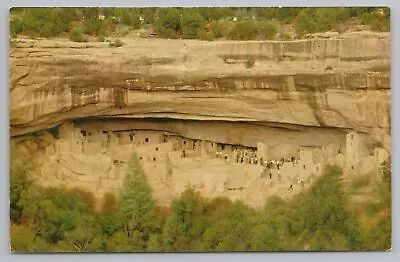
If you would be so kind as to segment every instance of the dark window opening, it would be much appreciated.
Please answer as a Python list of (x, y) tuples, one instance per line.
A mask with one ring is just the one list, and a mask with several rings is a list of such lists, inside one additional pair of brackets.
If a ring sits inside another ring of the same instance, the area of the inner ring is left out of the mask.
[(107, 134), (107, 131), (103, 131), (103, 134)]
[(212, 148), (214, 145), (213, 141), (211, 144)]
[(81, 130), (81, 134), (84, 136), (86, 136), (86, 131), (85, 130)]
[(186, 141), (184, 141), (183, 144), (186, 145)]
[(166, 138), (163, 139), (164, 143), (166, 143)]
[(158, 151), (158, 147), (156, 147), (156, 151)]
[(303, 165), (303, 169), (307, 168), (305, 167), (307, 166)]
[(91, 136), (91, 132), (88, 132), (88, 135)]
[(354, 166), (351, 166), (352, 171), (354, 168)]
[(149, 140), (148, 138), (145, 138), (145, 141), (146, 143), (150, 141)]
[(130, 139), (131, 142), (133, 139), (133, 135), (129, 135)]
[(153, 161), (156, 161), (156, 158), (153, 158)]
[(117, 164), (118, 162), (118, 160), (113, 160), (113, 164)]
[(225, 145), (221, 145), (221, 150), (225, 150)]
[(142, 157), (139, 157), (140, 160), (142, 160)]

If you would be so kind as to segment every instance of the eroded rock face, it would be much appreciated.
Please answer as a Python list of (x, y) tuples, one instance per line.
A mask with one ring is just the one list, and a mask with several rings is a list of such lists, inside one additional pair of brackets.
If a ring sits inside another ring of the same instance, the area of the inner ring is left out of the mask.
[[(106, 43), (73, 43), (63, 39), (47, 40), (17, 40), (10, 50), (10, 134), (14, 137), (49, 128), (71, 120), (83, 122), (77, 125), (82, 128), (113, 131), (124, 130), (148, 130), (160, 132), (171, 132), (188, 139), (213, 141), (218, 143), (257, 148), (259, 142), (270, 148), (277, 158), (281, 144), (298, 148), (321, 147), (333, 144), (344, 149), (346, 142), (346, 134), (353, 131), (364, 134), (370, 148), (380, 146), (391, 152), (390, 117), (390, 40), (388, 34), (364, 38), (357, 37), (326, 39), (314, 39), (284, 42), (274, 41), (193, 41), (142, 39), (138, 40), (124, 39), (125, 46), (111, 49)], [(227, 164), (222, 169), (208, 174), (221, 173), (221, 177), (213, 177), (214, 184), (206, 185), (210, 180), (206, 175), (196, 182), (211, 197), (217, 196), (221, 190), (230, 190), (229, 194), (239, 194), (249, 205), (260, 206), (264, 200), (256, 197), (256, 191), (243, 192), (243, 187), (251, 188), (262, 184), (259, 176), (252, 180), (244, 173)], [(178, 194), (183, 187), (186, 170), (202, 173), (202, 168), (184, 168), (177, 165), (174, 170), (175, 180), (166, 186), (158, 187), (154, 182), (152, 187), (165, 192), (158, 195), (159, 201)], [(68, 156), (60, 159), (66, 163), (63, 168), (73, 168), (93, 164), (89, 158)], [(99, 187), (96, 181), (85, 181), (95, 188)], [(110, 158), (104, 168), (109, 171), (112, 165)], [(236, 176), (227, 178), (225, 174), (239, 172)], [(190, 160), (192, 166), (205, 164)], [(211, 159), (208, 164), (213, 167), (216, 160)], [(123, 181), (118, 177), (115, 188)]]
[(381, 138), (388, 135), (390, 127), (390, 46), (389, 38), (316, 39), (286, 42), (266, 41), (262, 42), (254, 41), (241, 42), (229, 41), (216, 42), (165, 40), (124, 40), (127, 44), (120, 48), (110, 48), (104, 43), (77, 44), (61, 40), (18, 40), (10, 52), (10, 118), (12, 136), (53, 126), (64, 120), (90, 116), (103, 116), (168, 118), (190, 120), (218, 120), (281, 124), (287, 126), (351, 129), (372, 134), (374, 138), (390, 149), (389, 140)]

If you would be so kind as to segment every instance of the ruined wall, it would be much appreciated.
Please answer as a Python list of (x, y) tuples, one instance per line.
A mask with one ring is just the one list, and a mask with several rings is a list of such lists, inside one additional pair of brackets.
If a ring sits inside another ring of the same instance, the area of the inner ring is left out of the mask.
[[(34, 142), (29, 139), (19, 141), (19, 147), (29, 151), (41, 149), (35, 156), (39, 168), (34, 180), (45, 186), (53, 186), (82, 187), (94, 193), (99, 200), (107, 192), (120, 193), (129, 161), (135, 152), (138, 156), (142, 167), (153, 190), (153, 195), (159, 204), (168, 206), (173, 198), (179, 196), (188, 186), (193, 187), (203, 195), (211, 198), (225, 196), (233, 200), (241, 200), (254, 208), (263, 208), (266, 197), (276, 195), (285, 198), (290, 198), (310, 186), (321, 175), (326, 164), (336, 164), (343, 168), (347, 180), (360, 175), (378, 171), (381, 163), (390, 156), (385, 149), (377, 147), (369, 153), (364, 145), (365, 141), (361, 135), (353, 132), (346, 135), (347, 142), (344, 151), (338, 144), (329, 144), (319, 147), (301, 149), (287, 159), (287, 151), (277, 151), (260, 142), (257, 148), (206, 141), (201, 141), (164, 133), (160, 131), (124, 130), (120, 132), (102, 129), (105, 133), (92, 130), (90, 136), (107, 137), (115, 142), (106, 141), (107, 147), (102, 147), (99, 141), (87, 141), (88, 133), (84, 136), (81, 129), (68, 122), (60, 127), (60, 139), (51, 138), (45, 133)], [(157, 138), (161, 142), (148, 142), (132, 141), (128, 144), (117, 144), (113, 134), (124, 132), (131, 135), (140, 133), (143, 138)], [(271, 168), (266, 163), (271, 161), (275, 163)], [(80, 140), (70, 134), (80, 135)], [(272, 157), (268, 152), (272, 152), (277, 157)], [(196, 146), (193, 151), (193, 142)], [(237, 157), (241, 155), (242, 161)], [(353, 169), (348, 170), (351, 165)]]

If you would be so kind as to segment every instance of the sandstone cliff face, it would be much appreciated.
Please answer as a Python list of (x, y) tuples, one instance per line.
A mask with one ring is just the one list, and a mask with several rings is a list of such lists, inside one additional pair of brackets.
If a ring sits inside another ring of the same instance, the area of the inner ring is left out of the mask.
[[(106, 43), (74, 43), (63, 40), (18, 40), (10, 50), (10, 114), (11, 136), (18, 135), (53, 126), (65, 120), (93, 116), (104, 117), (159, 118), (255, 123), (286, 129), (308, 132), (314, 128), (322, 129), (353, 130), (367, 133), (390, 151), (390, 38), (384, 35), (379, 38), (358, 38), (314, 39), (284, 42), (272, 41), (223, 41), (217, 42), (168, 40), (123, 40), (127, 44), (119, 48), (109, 48)], [(256, 141), (231, 141), (251, 145)]]
[[(122, 39), (126, 44), (119, 48), (111, 48), (105, 43), (72, 43), (64, 39), (42, 40), (18, 39), (10, 49), (10, 133), (21, 149), (33, 157), (40, 168), (35, 180), (46, 186), (53, 185), (83, 186), (100, 198), (107, 191), (118, 192), (122, 185), (126, 163), (134, 150), (143, 155), (143, 164), (157, 202), (168, 205), (172, 197), (178, 196), (189, 184), (193, 185), (204, 195), (209, 197), (226, 196), (232, 199), (239, 199), (254, 207), (263, 207), (266, 196), (277, 194), (287, 198), (294, 194), (286, 188), (298, 182), (300, 172), (308, 187), (313, 180), (312, 174), (320, 174), (324, 163), (338, 164), (354, 173), (377, 168), (387, 152), (391, 151), (390, 118), (390, 40), (387, 34), (364, 38), (356, 36), (328, 39), (314, 39), (284, 42), (272, 41), (217, 41), (213, 42), (145, 39)], [(278, 159), (286, 152), (305, 149), (300, 155), (300, 165), (285, 165), (283, 178), (277, 181), (278, 173), (271, 174), (275, 179), (263, 177), (263, 166), (238, 163), (233, 156), (227, 160), (215, 159), (216, 147), (207, 155), (197, 155), (182, 159), (180, 150), (185, 148), (181, 141), (178, 149), (161, 151), (170, 144), (163, 141), (155, 145), (122, 145), (123, 141), (112, 145), (102, 143), (104, 137), (123, 130), (141, 130), (145, 132), (172, 133), (189, 143), (202, 141), (221, 146), (262, 150), (259, 143), (268, 148), (269, 157)], [(52, 127), (63, 123), (67, 125), (72, 119), (77, 129), (72, 139), (62, 135), (57, 141), (47, 132), (39, 138), (22, 135)], [(368, 143), (366, 148), (349, 146), (347, 134), (353, 131), (362, 133)], [(82, 130), (99, 133), (98, 141), (89, 144)], [(361, 158), (359, 168), (348, 159), (353, 159), (352, 153)], [(330, 152), (322, 162), (313, 159), (324, 154)], [(372, 147), (382, 146), (385, 150), (371, 152)], [(317, 146), (319, 152), (306, 151)], [(91, 153), (84, 151), (87, 146)]]

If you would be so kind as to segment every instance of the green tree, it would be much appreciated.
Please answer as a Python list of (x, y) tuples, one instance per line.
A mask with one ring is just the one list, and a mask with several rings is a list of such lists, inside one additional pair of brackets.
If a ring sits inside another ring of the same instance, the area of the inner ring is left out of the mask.
[(181, 28), (180, 19), (181, 13), (180, 9), (174, 8), (160, 8), (156, 11), (154, 23), (155, 21), (155, 27), (161, 37), (170, 38), (177, 38), (180, 36), (181, 32)]
[(230, 34), (230, 38), (236, 40), (252, 40), (256, 39), (259, 33), (257, 25), (254, 21), (250, 20), (241, 20), (236, 23), (234, 28), (233, 29)]
[(234, 26), (234, 22), (218, 21), (213, 21), (210, 23), (212, 32), (215, 38), (217, 38), (228, 37)]
[(123, 232), (119, 231), (119, 232), (115, 233), (111, 238), (106, 241), (106, 249), (104, 250), (111, 252), (128, 252), (139, 251), (143, 251), (141, 246), (137, 246), (137, 242), (136, 244), (133, 240), (133, 238), (129, 237)]
[(23, 8), (18, 17), (10, 22), (10, 26), (11, 32), (17, 34), (24, 33), (32, 37), (50, 37), (55, 36), (63, 32), (68, 32), (70, 29), (70, 23), (75, 17), (73, 10), (69, 9), (59, 8)]
[(35, 239), (41, 237), (46, 239), (50, 241), (57, 232), (57, 228), (56, 224), (59, 219), (59, 215), (57, 211), (56, 207), (53, 202), (49, 199), (46, 191), (36, 186), (32, 185), (21, 193), (21, 198), (19, 202), (23, 209), (22, 215), (23, 219), (27, 220), (30, 224), (34, 225), (34, 229)]
[(233, 17), (235, 12), (236, 8), (218, 7), (202, 7), (198, 8), (192, 8), (195, 10), (207, 21), (209, 22), (213, 21), (217, 21), (221, 19), (227, 18), (229, 19)]
[(20, 223), (23, 209), (21, 205), (20, 200), (22, 192), (28, 188), (32, 183), (27, 177), (27, 173), (32, 170), (32, 165), (24, 158), (22, 156), (21, 152), (18, 151), (14, 143), (10, 143), (10, 217), (11, 223)]
[(327, 166), (322, 177), (315, 183), (305, 195), (299, 195), (297, 201), (290, 202), (290, 207), (294, 223), (292, 226), (294, 234), (298, 234), (299, 244), (297, 248), (301, 249), (304, 244), (310, 245), (311, 250), (349, 250), (362, 249), (362, 239), (358, 222), (346, 209), (347, 197), (344, 191), (342, 183), (342, 173), (341, 169), (335, 166)]
[(265, 209), (256, 214), (252, 219), (252, 225), (251, 250), (258, 251), (276, 251), (289, 250), (293, 249), (291, 242), (291, 236), (289, 230), (292, 219), (288, 216), (290, 208), (288, 203), (277, 196), (267, 198)]
[[(145, 175), (141, 167), (138, 156), (134, 153), (129, 163), (129, 167), (128, 171), (125, 175), (124, 183), (120, 198), (120, 207), (124, 217), (125, 231), (128, 236), (138, 238), (145, 242), (148, 240), (150, 234), (157, 231), (157, 222), (155, 214), (155, 204), (151, 193), (151, 189), (148, 183)], [(146, 248), (144, 244), (142, 248)]]
[(205, 230), (202, 244), (204, 249), (210, 251), (250, 251), (251, 227), (250, 216), (252, 216), (253, 212), (241, 202), (236, 202), (217, 212), (211, 220), (210, 222), (210, 226)]
[(69, 245), (73, 247), (75, 252), (86, 252), (103, 251), (105, 247), (104, 239), (100, 233), (101, 232), (99, 227), (94, 216), (87, 214), (81, 214), (77, 213), (72, 219), (73, 229), (65, 232), (65, 240)]
[(121, 18), (121, 23), (124, 24), (128, 25), (132, 28), (135, 29), (139, 29), (141, 25), (140, 20), (140, 13), (139, 15), (140, 10), (139, 9), (131, 8), (116, 8), (115, 12), (117, 16)]
[(337, 24), (342, 22), (349, 18), (351, 15), (350, 9), (342, 7), (344, 8), (305, 8), (300, 11), (297, 17), (296, 22), (296, 31), (299, 36), (301, 36), (307, 33), (323, 32), (328, 31), (334, 28)]
[(199, 248), (201, 241), (202, 235), (207, 226), (205, 218), (206, 212), (206, 202), (202, 197), (191, 188), (186, 189), (179, 198), (174, 200), (171, 205), (172, 215), (168, 217), (163, 230), (164, 237), (164, 241), (163, 245), (166, 251), (193, 251)]
[(111, 237), (113, 235), (117, 232), (123, 229), (124, 216), (120, 210), (118, 202), (114, 194), (110, 193), (106, 193), (104, 197), (102, 206), (101, 211), (98, 215), (98, 221), (102, 229), (103, 234), (107, 237)]
[(183, 11), (181, 18), (180, 16), (180, 26), (182, 30), (182, 37), (185, 38), (191, 39), (198, 38), (203, 31), (204, 33), (205, 20), (202, 16), (201, 14), (194, 10), (190, 9)]

